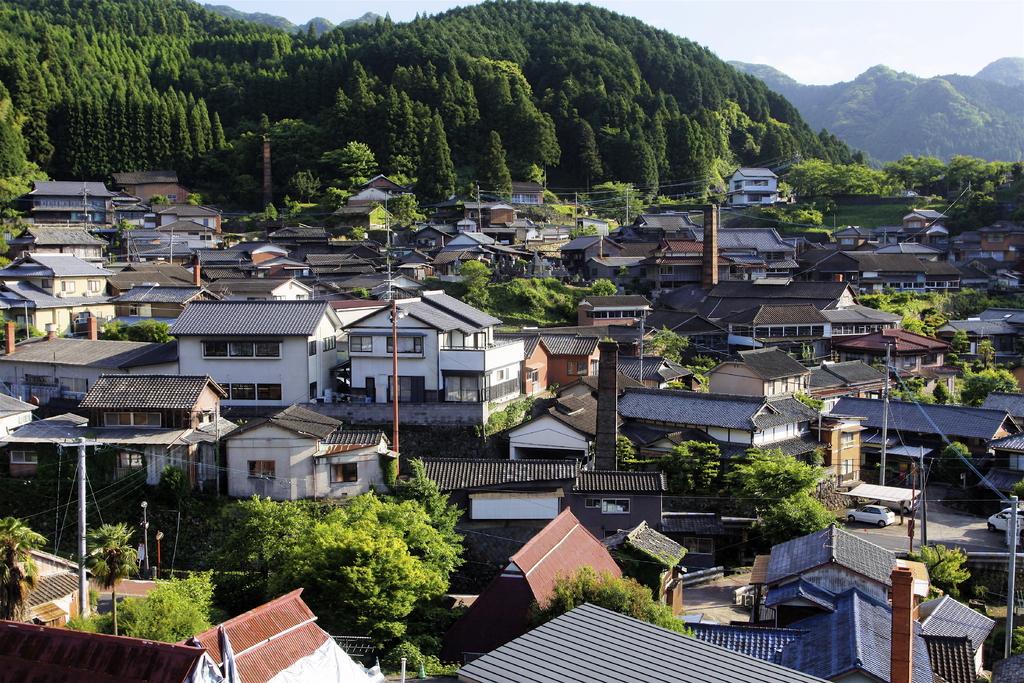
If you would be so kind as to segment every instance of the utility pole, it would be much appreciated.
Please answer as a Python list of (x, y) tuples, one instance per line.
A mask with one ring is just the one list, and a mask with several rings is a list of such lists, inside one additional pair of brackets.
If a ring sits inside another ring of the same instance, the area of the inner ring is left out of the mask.
[(79, 614), (84, 617), (88, 614), (89, 603), (88, 598), (88, 588), (86, 570), (86, 441), (81, 437), (78, 441), (78, 531), (79, 577)]
[(1015, 580), (1017, 547), (1019, 534), (1017, 521), (1018, 499), (1014, 494), (1010, 499), (1011, 508), (1008, 523), (1008, 544), (1009, 548), (1008, 571), (1007, 615), (1006, 620), (1004, 650), (1004, 657), (1008, 659), (1011, 655), (1011, 649), (1013, 637), (1015, 610)]
[(645, 322), (646, 312), (641, 310), (640, 323), (639, 357), (639, 381), (644, 385), (644, 348)]
[(888, 410), (889, 406), (890, 380), (890, 357), (891, 345), (886, 343), (885, 370), (885, 381), (883, 393), (883, 418), (881, 438), (879, 485), (885, 486), (885, 477), (887, 446)]
[(393, 367), (392, 382), (393, 426), (392, 449), (395, 453), (399, 453), (399, 391), (398, 356), (398, 345), (397, 322), (398, 318), (397, 303), (393, 296), (391, 302), (392, 344), (392, 363)]
[(922, 518), (921, 541), (922, 545), (928, 545), (927, 526), (927, 497), (926, 493), (927, 475), (927, 471), (925, 463), (925, 453), (923, 447), (920, 451), (921, 491), (921, 508)]
[(630, 220), (630, 186), (627, 185), (625, 192), (625, 224), (629, 226)]
[(142, 501), (141, 506), (143, 514), (143, 521), (142, 525), (143, 535), (143, 561), (142, 566), (143, 570), (143, 574), (146, 579), (150, 579), (149, 549), (148, 546), (148, 520), (147, 511), (148, 505), (147, 501)]

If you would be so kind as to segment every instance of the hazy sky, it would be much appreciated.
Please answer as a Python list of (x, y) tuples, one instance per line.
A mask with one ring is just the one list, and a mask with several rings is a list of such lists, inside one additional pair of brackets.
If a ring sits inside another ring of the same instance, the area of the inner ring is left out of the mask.
[[(873, 65), (882, 64), (923, 76), (953, 73), (972, 74), (999, 57), (1024, 56), (1024, 0), (963, 0), (957, 1), (905, 0), (886, 2), (853, 0), (596, 0), (592, 3), (626, 14), (709, 47), (723, 59), (770, 64), (804, 83), (830, 83), (850, 79)], [(211, 4), (228, 4), (242, 11), (275, 13), (299, 24), (314, 16), (323, 16), (335, 22), (370, 12), (389, 13), (397, 22), (412, 19), (417, 12), (433, 14), (469, 2), (456, 0), (375, 0), (371, 2), (312, 0), (212, 0)]]

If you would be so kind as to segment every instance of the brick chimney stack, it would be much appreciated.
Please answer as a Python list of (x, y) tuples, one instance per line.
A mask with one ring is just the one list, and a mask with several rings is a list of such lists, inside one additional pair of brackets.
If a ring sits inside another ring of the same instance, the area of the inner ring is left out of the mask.
[(616, 447), (617, 431), (617, 367), (618, 345), (613, 341), (600, 341), (599, 346), (598, 390), (597, 403), (597, 430), (595, 446), (595, 469), (605, 471), (617, 469)]
[(890, 670), (890, 683), (912, 683), (913, 669), (913, 648), (915, 613), (913, 584), (914, 578), (910, 568), (896, 566), (891, 572), (892, 595)]
[(702, 269), (702, 285), (703, 289), (709, 289), (718, 284), (719, 278), (717, 258), (718, 252), (719, 206), (715, 204), (708, 204), (703, 211), (703, 246)]
[(5, 351), (7, 355), (13, 354), (15, 352), (16, 344), (16, 323), (12, 321), (7, 321), (5, 327)]
[(263, 201), (263, 207), (266, 208), (266, 206), (272, 203), (273, 195), (271, 165), (271, 144), (268, 136), (264, 135), (262, 147), (263, 181), (262, 185)]
[(94, 341), (98, 339), (98, 322), (96, 316), (90, 315), (88, 322), (88, 333), (87, 338)]
[(198, 287), (202, 286), (201, 279), (201, 267), (199, 262), (197, 257), (197, 259), (193, 266), (193, 280), (194, 286)]
[(48, 342), (56, 338), (56, 325), (53, 323), (48, 323), (46, 326), (46, 338)]

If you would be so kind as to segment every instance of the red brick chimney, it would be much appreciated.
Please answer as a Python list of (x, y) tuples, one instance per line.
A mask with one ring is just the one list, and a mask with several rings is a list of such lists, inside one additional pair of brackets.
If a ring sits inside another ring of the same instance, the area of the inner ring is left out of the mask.
[(892, 595), (890, 670), (890, 683), (912, 683), (913, 667), (913, 647), (915, 614), (913, 585), (914, 579), (912, 571), (905, 567), (896, 566), (891, 572)]
[(88, 322), (88, 333), (87, 338), (90, 340), (98, 340), (98, 322), (96, 316), (90, 315)]
[(202, 286), (201, 279), (201, 267), (198, 259), (193, 266), (193, 280), (194, 286), (198, 287)]
[(50, 341), (56, 338), (56, 326), (52, 323), (48, 323), (46, 326), (46, 340)]
[(5, 351), (7, 355), (13, 354), (16, 347), (16, 323), (12, 321), (7, 321), (5, 327)]
[(617, 470), (616, 446), (617, 432), (617, 366), (618, 344), (613, 341), (600, 341), (599, 346), (598, 388), (596, 421), (597, 429), (595, 444), (595, 469), (603, 471)]
[(717, 204), (708, 204), (703, 211), (703, 246), (702, 269), (702, 285), (704, 289), (709, 289), (718, 284), (719, 279), (718, 264), (717, 260), (718, 250), (719, 208)]
[(271, 144), (266, 134), (263, 139), (262, 148), (263, 178), (262, 188), (263, 196), (263, 207), (266, 208), (266, 206), (272, 203), (273, 195), (273, 191), (271, 169)]

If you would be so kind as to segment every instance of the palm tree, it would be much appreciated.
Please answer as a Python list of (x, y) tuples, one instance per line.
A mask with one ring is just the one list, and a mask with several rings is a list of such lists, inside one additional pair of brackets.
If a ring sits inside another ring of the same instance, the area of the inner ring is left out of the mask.
[(14, 517), (6, 517), (0, 520), (0, 619), (9, 620), (21, 618), (28, 596), (36, 586), (37, 570), (31, 552), (40, 548), (45, 544), (45, 538)]
[(86, 560), (86, 565), (103, 587), (111, 591), (114, 636), (118, 634), (116, 586), (121, 580), (130, 577), (137, 569), (137, 553), (131, 542), (132, 532), (127, 525), (123, 524), (106, 524), (88, 532), (87, 537), (88, 554)]

